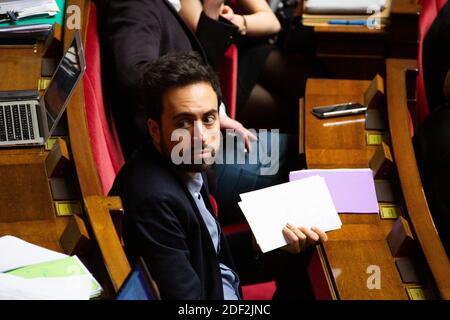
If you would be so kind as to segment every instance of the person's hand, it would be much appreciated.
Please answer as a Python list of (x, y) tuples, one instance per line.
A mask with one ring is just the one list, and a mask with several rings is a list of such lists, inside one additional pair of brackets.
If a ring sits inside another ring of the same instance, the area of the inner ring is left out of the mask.
[(230, 6), (226, 5), (225, 4), (222, 8), (221, 13), (220, 15), (224, 18), (230, 21), (231, 22), (233, 22), (234, 15), (234, 11), (233, 10)]
[(241, 123), (233, 119), (232, 119), (222, 112), (220, 115), (220, 126), (222, 130), (227, 129), (234, 129), (234, 131), (242, 136), (245, 146), (248, 152), (252, 151), (251, 150), (251, 146), (250, 145), (251, 141), (256, 141), (257, 139), (256, 135), (255, 135), (244, 127)]
[(238, 27), (240, 32), (244, 27), (244, 19), (242, 15), (236, 14), (234, 12), (232, 8), (226, 5), (224, 5), (221, 12), (221, 16), (225, 18)]
[(211, 18), (211, 19), (218, 20), (220, 14), (224, 5), (224, 0), (204, 0), (203, 3), (203, 10), (207, 16)]
[(328, 238), (325, 232), (316, 227), (312, 227), (310, 230), (304, 227), (295, 227), (288, 223), (283, 229), (283, 234), (288, 244), (281, 249), (293, 253), (297, 253), (305, 251), (309, 246), (325, 242)]

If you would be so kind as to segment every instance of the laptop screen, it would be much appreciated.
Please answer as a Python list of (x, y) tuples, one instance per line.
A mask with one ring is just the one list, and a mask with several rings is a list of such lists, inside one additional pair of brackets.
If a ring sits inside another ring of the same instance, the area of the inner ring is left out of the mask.
[(145, 262), (140, 258), (127, 278), (124, 282), (117, 295), (116, 296), (116, 300), (159, 300), (159, 297), (151, 276), (146, 267)]
[(81, 77), (84, 71), (85, 65), (79, 30), (78, 32), (77, 30), (70, 46), (65, 53), (56, 70), (44, 96), (44, 101), (47, 114), (48, 128), (49, 135), (51, 134), (58, 121), (65, 109), (71, 95), (78, 81)]

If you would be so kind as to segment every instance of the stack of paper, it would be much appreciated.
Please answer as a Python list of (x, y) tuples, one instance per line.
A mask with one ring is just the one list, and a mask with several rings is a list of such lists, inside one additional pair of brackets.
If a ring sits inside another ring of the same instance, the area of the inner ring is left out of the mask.
[(305, 3), (305, 10), (307, 13), (332, 14), (336, 14), (340, 13), (347, 14), (364, 14), (368, 13), (368, 10), (375, 8), (380, 8), (380, 11), (386, 8), (386, 0), (338, 0), (340, 1), (332, 0), (306, 0)]
[(288, 180), (293, 181), (303, 179), (313, 176), (319, 176), (324, 178), (336, 209), (340, 213), (378, 213), (379, 210), (372, 170), (367, 167), (362, 169), (323, 169), (303, 170), (291, 172)]
[(7, 236), (0, 237), (0, 273), (29, 265), (55, 260), (68, 257), (67, 255), (40, 247), (41, 246), (34, 245), (16, 237), (7, 235)]
[(306, 0), (304, 6), (304, 12), (302, 16), (302, 24), (308, 26), (316, 26), (351, 25), (375, 25), (383, 27), (389, 22), (390, 10), (392, 0), (343, 0), (339, 1), (331, 0)]
[(40, 278), (28, 279), (4, 273), (0, 273), (0, 300), (88, 300), (91, 284), (91, 280), (89, 276), (85, 275), (66, 277)]
[[(0, 238), (0, 289), (0, 299), (86, 299), (96, 297), (101, 294), (102, 290), (100, 285), (76, 256), (69, 256), (31, 244), (27, 242), (12, 236), (5, 236)], [(47, 288), (42, 291), (36, 290), (40, 286), (44, 286)]]
[(17, 12), (19, 19), (27, 17), (44, 15), (48, 16), (52, 16), (56, 15), (59, 11), (58, 5), (55, 0), (0, 0), (0, 14), (3, 14), (9, 11)]
[(263, 252), (267, 252), (286, 245), (287, 243), (282, 233), (282, 229), (289, 223), (296, 226), (303, 226), (309, 228), (315, 226), (326, 232), (340, 228), (342, 224), (335, 208), (326, 184), (323, 178), (317, 176), (282, 184), (259, 190), (242, 194), (240, 196), (242, 200), (239, 205), (247, 220), (260, 247)]

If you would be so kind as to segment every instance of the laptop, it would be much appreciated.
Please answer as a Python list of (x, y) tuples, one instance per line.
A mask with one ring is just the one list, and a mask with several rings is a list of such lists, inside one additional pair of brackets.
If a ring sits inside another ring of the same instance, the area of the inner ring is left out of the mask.
[(153, 280), (144, 260), (140, 257), (130, 273), (125, 280), (118, 292), (115, 299), (118, 300), (160, 300), (159, 292), (156, 284)]
[(66, 108), (74, 89), (84, 73), (86, 66), (80, 33), (77, 29), (68, 49), (64, 54), (44, 94), (40, 98), (37, 91), (33, 90), (26, 90), (8, 91), (0, 92), (0, 147), (27, 146), (37, 146), (44, 145), (55, 129), (62, 115)]

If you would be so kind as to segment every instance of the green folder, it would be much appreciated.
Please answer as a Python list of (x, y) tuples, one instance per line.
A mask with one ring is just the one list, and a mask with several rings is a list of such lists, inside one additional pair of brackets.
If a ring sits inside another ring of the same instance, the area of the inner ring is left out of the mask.
[[(76, 275), (87, 275), (89, 272), (79, 259), (75, 256), (69, 256), (69, 257), (51, 261), (27, 266), (23, 267), (7, 272), (7, 274), (29, 279), (43, 277), (45, 278), (50, 277), (66, 277)], [(94, 297), (99, 296), (102, 290), (100, 285), (92, 276), (91, 293), (91, 298)]]
[(64, 25), (65, 0), (56, 0), (56, 2), (60, 10), (55, 16), (50, 16), (52, 17), (46, 16), (26, 17), (15, 22), (6, 22), (0, 23), (0, 27), (17, 25), (36, 24), (52, 24), (57, 23), (61, 25), (62, 28)]

